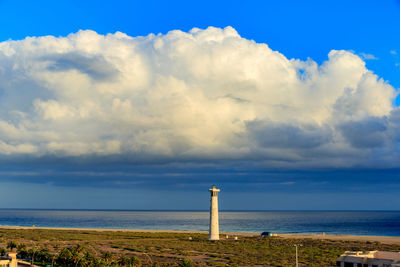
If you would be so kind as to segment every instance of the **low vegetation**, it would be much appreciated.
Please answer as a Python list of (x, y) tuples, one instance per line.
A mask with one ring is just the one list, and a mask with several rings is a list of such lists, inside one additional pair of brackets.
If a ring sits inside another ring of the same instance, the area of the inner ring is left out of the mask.
[(29, 229), (24, 230), (8, 229), (0, 229), (0, 254), (4, 254), (8, 250), (16, 250), (20, 258), (32, 261), (39, 265), (68, 266), (220, 266), (295, 266), (295, 244), (303, 244), (299, 249), (299, 266), (335, 266), (337, 257), (347, 250), (377, 250), (400, 251), (400, 246), (371, 242), (303, 239), (287, 239), (275, 237), (264, 238), (239, 236), (238, 241), (231, 238), (221, 240), (216, 242), (208, 241), (206, 234), (172, 233), (148, 233), (101, 231)]

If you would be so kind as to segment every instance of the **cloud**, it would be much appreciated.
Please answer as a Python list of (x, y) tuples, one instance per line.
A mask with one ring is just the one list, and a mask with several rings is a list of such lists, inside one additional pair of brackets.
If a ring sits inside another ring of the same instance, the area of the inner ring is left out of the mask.
[(104, 59), (101, 55), (94, 56), (90, 55), (81, 55), (77, 53), (70, 53), (49, 55), (42, 58), (43, 61), (49, 64), (48, 70), (59, 72), (64, 72), (70, 70), (75, 70), (81, 73), (86, 74), (94, 80), (106, 80), (114, 77), (119, 73), (115, 68), (106, 61)]
[(231, 27), (222, 29), (210, 27), (204, 30), (194, 28), (189, 33), (176, 30), (165, 34), (131, 37), (121, 33), (102, 35), (92, 31), (83, 31), (63, 37), (31, 37), (18, 41), (0, 42), (0, 160), (28, 160), (56, 158), (61, 159), (90, 159), (114, 162), (157, 163), (236, 161), (248, 161), (268, 167), (337, 167), (381, 165), (390, 166), (397, 164), (398, 149), (396, 143), (400, 135), (397, 117), (398, 109), (392, 104), (396, 95), (394, 88), (367, 68), (363, 59), (371, 59), (372, 54), (358, 56), (351, 52), (342, 50), (331, 50), (326, 61), (319, 65), (311, 59), (304, 61), (288, 58), (264, 44), (243, 38)]
[(382, 146), (385, 142), (387, 131), (388, 126), (384, 118), (371, 118), (360, 121), (352, 121), (346, 122), (340, 126), (341, 133), (350, 144), (355, 147), (361, 148), (378, 147)]
[(296, 148), (301, 149), (314, 148), (322, 145), (330, 141), (331, 137), (331, 133), (327, 128), (325, 131), (316, 125), (307, 125), (297, 126), (293, 125), (267, 122), (268, 121), (253, 121), (248, 123), (247, 127), (247, 131), (250, 135), (250, 138), (255, 141), (258, 146), (269, 148)]
[(392, 50), (391, 49), (390, 54), (395, 55), (397, 55), (397, 51), (396, 50)]
[(377, 60), (379, 59), (372, 54), (364, 53), (360, 53), (361, 58), (365, 60)]

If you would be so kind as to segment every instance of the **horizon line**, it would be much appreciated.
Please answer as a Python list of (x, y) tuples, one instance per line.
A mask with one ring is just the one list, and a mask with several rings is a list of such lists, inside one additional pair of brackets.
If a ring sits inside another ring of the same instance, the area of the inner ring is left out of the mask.
[[(209, 212), (209, 209), (156, 209), (107, 209), (85, 208), (32, 208), (0, 208), (0, 211), (12, 210), (16, 210), (47, 211), (120, 211), (143, 212)], [(231, 209), (223, 209), (218, 212), (400, 212), (400, 210), (388, 209), (326, 209), (273, 209), (259, 210), (255, 209), (253, 210), (237, 209), (239, 210)]]

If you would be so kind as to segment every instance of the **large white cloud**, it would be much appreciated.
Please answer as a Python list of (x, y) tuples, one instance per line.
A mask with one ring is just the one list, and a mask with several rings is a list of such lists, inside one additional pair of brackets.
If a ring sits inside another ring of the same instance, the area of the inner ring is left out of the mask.
[(211, 27), (205, 30), (194, 29), (189, 32), (172, 31), (164, 35), (150, 35), (143, 37), (131, 37), (121, 33), (100, 35), (92, 31), (83, 31), (64, 37), (48, 36), (0, 43), (0, 153), (5, 157), (18, 155), (47, 156), (89, 156), (162, 157), (172, 161), (184, 159), (249, 159), (271, 166), (345, 166), (377, 164), (388, 166), (397, 163), (399, 131), (399, 111), (392, 104), (396, 95), (395, 89), (366, 68), (364, 61), (352, 52), (331, 50), (327, 60), (320, 65), (310, 59), (306, 61), (288, 59), (281, 53), (271, 50), (267, 45), (243, 38), (231, 27), (223, 29)]

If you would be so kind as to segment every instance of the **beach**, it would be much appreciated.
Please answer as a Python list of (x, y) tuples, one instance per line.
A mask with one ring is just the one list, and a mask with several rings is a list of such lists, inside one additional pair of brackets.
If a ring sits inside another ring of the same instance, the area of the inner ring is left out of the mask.
[(295, 233), (297, 234), (278, 234), (278, 236), (283, 238), (298, 239), (303, 239), (308, 238), (322, 240), (330, 240), (351, 241), (355, 241), (374, 242), (378, 242), (388, 244), (400, 244), (400, 237), (382, 236), (377, 236), (355, 235), (333, 235), (311, 234), (299, 234)]

